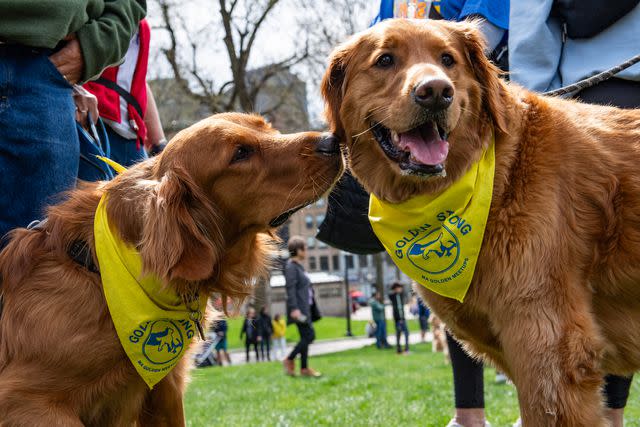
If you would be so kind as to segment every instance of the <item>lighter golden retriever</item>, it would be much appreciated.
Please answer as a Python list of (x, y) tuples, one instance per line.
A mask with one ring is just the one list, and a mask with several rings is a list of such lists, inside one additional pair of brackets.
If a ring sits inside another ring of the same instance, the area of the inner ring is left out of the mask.
[(0, 320), (0, 426), (129, 426), (184, 426), (182, 396), (189, 360), (186, 356), (172, 372), (150, 391), (121, 348), (103, 294), (100, 275), (71, 260), (67, 250), (75, 241), (86, 243), (96, 264), (93, 235), (94, 214), (102, 194), (109, 194), (108, 216), (125, 241), (139, 248), (145, 269), (162, 278), (176, 293), (197, 289), (200, 294), (246, 297), (251, 280), (264, 272), (274, 227), (283, 222), (291, 212), (313, 201), (326, 191), (342, 171), (342, 157), (335, 137), (314, 132), (282, 135), (257, 116), (228, 113), (208, 118), (179, 133), (161, 155), (130, 168), (112, 182), (91, 184), (70, 192), (66, 201), (49, 209), (47, 225), (37, 230), (18, 229), (0, 256), (1, 291), (4, 305)]
[(419, 194), (440, 192), (466, 172), (495, 135), (496, 163), (493, 197), (482, 248), (472, 283), (464, 303), (442, 297), (419, 286), (420, 295), (473, 354), (482, 355), (510, 375), (517, 387), (523, 422), (526, 427), (559, 426), (606, 426), (601, 390), (603, 374), (629, 375), (640, 368), (640, 111), (611, 108), (540, 96), (500, 80), (498, 70), (485, 59), (483, 40), (474, 24), (427, 21), (389, 20), (353, 37), (334, 50), (322, 86), (328, 120), (337, 134), (346, 142), (351, 169), (368, 191), (389, 202), (400, 202)]

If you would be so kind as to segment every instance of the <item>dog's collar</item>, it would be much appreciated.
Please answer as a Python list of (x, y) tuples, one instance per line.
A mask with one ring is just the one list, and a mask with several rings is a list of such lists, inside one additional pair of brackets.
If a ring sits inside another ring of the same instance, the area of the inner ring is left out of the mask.
[(74, 261), (81, 266), (93, 273), (100, 274), (100, 271), (98, 267), (95, 263), (90, 249), (88, 244), (84, 241), (80, 240), (75, 240), (72, 244), (67, 251), (68, 256)]
[[(100, 273), (98, 266), (95, 263), (89, 246), (85, 241), (78, 239), (73, 242), (66, 252), (69, 257), (75, 262), (92, 273)], [(32, 221), (27, 227), (27, 229), (48, 232), (44, 229), (48, 222), (48, 218)]]

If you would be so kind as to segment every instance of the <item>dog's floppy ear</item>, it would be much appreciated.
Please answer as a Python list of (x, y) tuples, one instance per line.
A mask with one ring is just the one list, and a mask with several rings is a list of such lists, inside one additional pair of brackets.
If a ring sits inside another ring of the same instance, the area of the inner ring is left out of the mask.
[(352, 48), (350, 43), (347, 42), (337, 47), (332, 53), (329, 60), (329, 66), (323, 77), (321, 84), (321, 92), (325, 102), (325, 116), (331, 130), (339, 139), (344, 140), (345, 132), (340, 115), (340, 111), (343, 99), (346, 71)]
[(178, 169), (167, 172), (155, 187), (153, 196), (149, 200), (144, 221), (142, 240), (140, 248), (145, 273), (153, 273), (165, 281), (176, 280), (195, 281), (210, 278), (215, 272), (216, 267), (221, 261), (224, 245), (223, 236), (220, 228), (220, 216), (212, 202), (204, 195), (187, 174)]
[(465, 48), (465, 54), (473, 70), (476, 79), (482, 90), (482, 107), (490, 116), (497, 130), (507, 132), (507, 122), (505, 107), (506, 103), (501, 98), (506, 92), (505, 84), (500, 78), (501, 70), (488, 60), (485, 54), (486, 44), (482, 35), (479, 29), (479, 21), (468, 21), (456, 24), (460, 30)]

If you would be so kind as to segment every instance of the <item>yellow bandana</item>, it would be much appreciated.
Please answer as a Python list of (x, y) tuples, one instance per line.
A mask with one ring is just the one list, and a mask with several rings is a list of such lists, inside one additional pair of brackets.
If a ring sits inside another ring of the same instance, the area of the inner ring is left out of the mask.
[(401, 203), (393, 204), (382, 201), (370, 194), (369, 219), (376, 234), (393, 260), (404, 273), (433, 292), (462, 302), (471, 283), (482, 242), (492, 197), (495, 166), (495, 149), (493, 139), (479, 161), (473, 165), (467, 173), (447, 189), (438, 194), (421, 195)]
[(185, 353), (194, 335), (197, 331), (196, 316), (205, 310), (207, 298), (202, 296), (194, 304), (195, 311), (188, 309), (179, 295), (167, 289), (158, 278), (150, 275), (142, 277), (142, 260), (135, 248), (125, 243), (109, 223), (106, 210), (106, 200), (104, 195), (97, 208), (94, 224), (95, 245), (105, 296), (111, 317), (120, 341), (127, 355), (146, 384), (151, 388), (167, 375)]

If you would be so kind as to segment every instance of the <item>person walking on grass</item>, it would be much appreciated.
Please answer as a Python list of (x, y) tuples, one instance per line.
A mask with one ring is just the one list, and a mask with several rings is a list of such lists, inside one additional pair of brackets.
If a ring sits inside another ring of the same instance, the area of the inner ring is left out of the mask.
[(401, 346), (401, 335), (404, 334), (405, 340), (404, 353), (408, 355), (409, 349), (409, 333), (404, 310), (404, 306), (405, 302), (404, 297), (404, 286), (398, 282), (394, 282), (391, 287), (391, 292), (389, 296), (392, 306), (396, 332), (396, 339), (397, 353), (399, 354), (403, 353)]
[(320, 318), (315, 303), (313, 289), (309, 278), (304, 270), (303, 264), (306, 257), (306, 245), (303, 237), (295, 236), (288, 241), (288, 248), (290, 255), (284, 270), (286, 289), (286, 304), (289, 324), (296, 323), (300, 336), (300, 340), (289, 355), (283, 362), (285, 373), (291, 376), (295, 376), (295, 358), (300, 355), (301, 364), (300, 375), (308, 377), (321, 377), (320, 373), (308, 367), (308, 354), (309, 346), (315, 338), (315, 333), (312, 322), (313, 317)]
[(387, 334), (386, 325), (384, 300), (383, 294), (375, 290), (369, 302), (371, 308), (373, 320), (376, 326), (375, 334), (376, 340), (376, 347), (379, 349), (384, 349), (391, 348), (387, 341)]
[(249, 307), (244, 321), (240, 336), (241, 340), (244, 336), (245, 340), (246, 360), (248, 364), (250, 361), (250, 347), (253, 345), (256, 357), (256, 361), (260, 361), (260, 358), (258, 350), (258, 340), (260, 339), (258, 331), (258, 327), (256, 317), (255, 310), (253, 307)]
[(226, 319), (221, 319), (217, 321), (216, 320), (213, 331), (217, 336), (218, 340), (215, 346), (216, 356), (217, 363), (221, 366), (224, 366), (224, 362), (226, 358), (227, 364), (231, 365), (231, 360), (229, 354), (227, 350), (227, 337), (228, 325)]
[(286, 328), (287, 328), (285, 320), (282, 317), (280, 313), (279, 313), (274, 316), (272, 323), (273, 337), (273, 342), (274, 356), (277, 360), (281, 360), (285, 357), (286, 347)]
[(419, 321), (421, 338), (421, 341), (424, 342), (426, 341), (426, 334), (429, 329), (429, 322), (428, 322), (430, 315), (430, 311), (429, 309), (420, 297), (417, 297), (417, 313)]
[[(263, 361), (268, 360), (266, 361), (271, 361), (270, 349), (271, 337), (273, 332), (272, 321), (268, 311), (267, 307), (262, 307), (259, 314), (258, 319), (258, 330), (260, 346), (261, 357)], [(266, 353), (264, 352), (266, 347)]]

